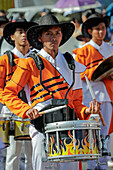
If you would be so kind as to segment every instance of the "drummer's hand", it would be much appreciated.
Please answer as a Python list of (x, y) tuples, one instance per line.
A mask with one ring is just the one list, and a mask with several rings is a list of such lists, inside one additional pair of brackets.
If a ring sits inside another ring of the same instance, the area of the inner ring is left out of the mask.
[(41, 116), (38, 111), (37, 109), (32, 108), (28, 110), (27, 109), (26, 116), (31, 120), (38, 118), (40, 116)]
[(96, 101), (95, 105), (92, 100), (90, 103), (89, 109), (88, 107), (85, 111), (85, 114), (98, 114), (100, 110), (100, 105), (102, 104)]

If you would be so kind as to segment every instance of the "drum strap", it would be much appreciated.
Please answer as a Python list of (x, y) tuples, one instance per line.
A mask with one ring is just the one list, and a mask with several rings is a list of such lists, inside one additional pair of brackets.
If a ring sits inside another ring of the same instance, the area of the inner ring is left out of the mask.
[(75, 62), (73, 56), (69, 53), (67, 52), (63, 54), (66, 61), (67, 61), (69, 68), (69, 69), (74, 70), (75, 68)]
[(38, 69), (39, 70), (43, 70), (44, 69), (44, 65), (42, 60), (40, 56), (38, 55), (37, 51), (33, 51), (29, 56), (29, 57), (33, 58), (34, 61)]
[(9, 50), (8, 50), (3, 54), (7, 54), (9, 61), (9, 63), (11, 67), (11, 75), (13, 75), (13, 66), (15, 66), (14, 58), (14, 54)]

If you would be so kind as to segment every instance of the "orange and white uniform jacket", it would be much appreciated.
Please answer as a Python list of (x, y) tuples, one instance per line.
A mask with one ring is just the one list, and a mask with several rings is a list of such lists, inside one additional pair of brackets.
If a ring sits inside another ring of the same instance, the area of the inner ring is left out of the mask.
[[(110, 45), (104, 42), (103, 41), (101, 46), (99, 46), (94, 42), (91, 39), (91, 41), (87, 43), (81, 48), (73, 50), (73, 53), (77, 56), (75, 57), (76, 61), (77, 61), (86, 66), (86, 70), (82, 73), (81, 74), (81, 78), (83, 81), (83, 85), (84, 89), (83, 92), (85, 96), (85, 100), (89, 101), (92, 98), (87, 87), (85, 89), (85, 73), (90, 81), (92, 76), (92, 75), (95, 70), (98, 66), (99, 62), (100, 62), (109, 57), (112, 55), (113, 55), (113, 46)], [(112, 102), (113, 104), (113, 90), (112, 86), (113, 84), (113, 80), (106, 79), (102, 79), (104, 80), (96, 82), (91, 82), (92, 87), (94, 91), (97, 101), (102, 102)]]
[[(13, 66), (11, 71), (11, 66), (9, 62), (9, 59), (6, 53), (5, 55), (1, 56), (0, 57), (0, 101), (3, 105), (4, 104), (3, 97), (3, 93), (5, 85), (7, 85), (7, 84), (11, 78), (13, 73), (14, 73), (15, 69), (16, 71), (17, 66), (14, 62), (13, 60)], [(14, 59), (25, 58), (31, 53), (31, 49), (24, 57), (23, 54), (19, 51), (18, 51), (16, 47), (11, 51), (13, 53), (14, 57)], [(7, 108), (6, 106), (2, 106), (4, 107), (4, 112), (7, 112), (7, 110), (10, 114), (10, 112)]]
[[(10, 110), (19, 117), (26, 118), (26, 111), (32, 107), (36, 107), (36, 106), (49, 100), (52, 98), (51, 94), (46, 90), (44, 88), (40, 83), (40, 72), (36, 66), (34, 60), (31, 58), (26, 58), (28, 59), (24, 59), (16, 60), (17, 68), (13, 75), (11, 80), (6, 86), (4, 92), (4, 99), (5, 103)], [(69, 87), (69, 84), (61, 74), (59, 68), (57, 68), (57, 64), (61, 61), (59, 59), (60, 59), (64, 58), (60, 51), (59, 52), (57, 56), (58, 62), (57, 60), (54, 67), (51, 62), (49, 62), (47, 58), (53, 58), (50, 56), (44, 57), (40, 56), (42, 59), (44, 64), (44, 68), (42, 71), (42, 80), (44, 85), (48, 88), (51, 93), (53, 93), (55, 99), (64, 99), (67, 91)], [(85, 116), (84, 111), (87, 107), (82, 104), (83, 96), (82, 92), (82, 88), (80, 87), (75, 90), (71, 89), (68, 94), (67, 97), (69, 101), (68, 103), (69, 103), (70, 108), (74, 108), (75, 110), (76, 115), (81, 119), (88, 119), (90, 115), (86, 115)], [(30, 94), (31, 106), (25, 103), (17, 97), (18, 92), (28, 83), (29, 84)], [(71, 80), (71, 75), (67, 72), (71, 69), (65, 70), (67, 69), (62, 66), (61, 70), (62, 68), (64, 71), (64, 75), (66, 71), (68, 75), (68, 80)], [(68, 63), (65, 61), (64, 66)], [(48, 55), (45, 51), (46, 55), (44, 56)], [(75, 80), (76, 82), (76, 78), (75, 76)], [(42, 51), (44, 51), (43, 48)], [(63, 65), (63, 60), (62, 63)]]

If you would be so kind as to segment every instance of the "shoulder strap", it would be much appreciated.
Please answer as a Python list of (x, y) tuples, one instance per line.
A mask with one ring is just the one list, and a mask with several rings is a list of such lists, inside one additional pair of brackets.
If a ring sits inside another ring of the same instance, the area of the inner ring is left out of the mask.
[(65, 59), (66, 59), (67, 63), (68, 63), (69, 69), (74, 70), (75, 68), (75, 62), (73, 56), (69, 53), (67, 52), (63, 54)]
[(15, 66), (14, 58), (14, 54), (9, 50), (5, 52), (6, 53), (3, 53), (8, 55), (9, 63), (11, 67), (11, 74), (13, 74), (13, 66)]
[(40, 56), (38, 55), (37, 51), (33, 51), (32, 54), (31, 54), (28, 56), (33, 58), (36, 65), (39, 70), (43, 70), (44, 69), (44, 65), (42, 60)]

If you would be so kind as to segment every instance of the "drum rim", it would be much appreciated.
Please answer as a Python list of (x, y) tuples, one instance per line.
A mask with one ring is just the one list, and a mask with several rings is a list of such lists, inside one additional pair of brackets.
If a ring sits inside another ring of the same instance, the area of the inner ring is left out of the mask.
[(74, 120), (72, 121), (63, 121), (51, 123), (48, 123), (45, 127), (46, 132), (50, 130), (53, 131), (54, 131), (54, 129), (60, 130), (62, 129), (69, 130), (69, 129), (71, 130), (74, 129), (72, 130), (77, 129), (79, 130), (78, 127), (81, 129), (89, 129), (87, 128), (91, 129), (95, 129), (93, 128), (100, 129), (100, 123), (95, 121), (96, 120)]
[(68, 162), (71, 157), (71, 161), (74, 160), (72, 161), (79, 160), (80, 161), (81, 159), (82, 161), (84, 156), (84, 160), (90, 160), (97, 159), (101, 157), (101, 154), (99, 153), (95, 153), (97, 154), (81, 154), (67, 155), (51, 156), (48, 156), (48, 160), (52, 161), (61, 160), (59, 161), (64, 161), (65, 158), (65, 162), (67, 158)]

